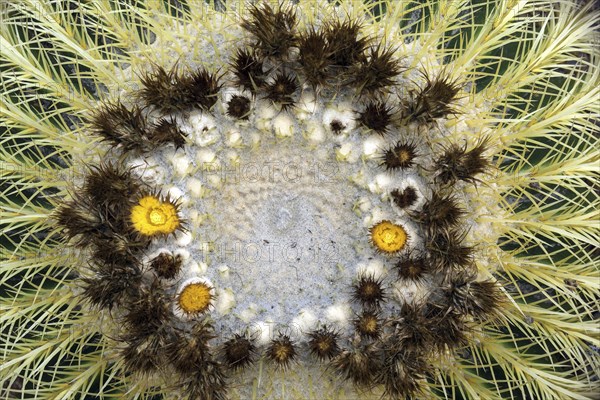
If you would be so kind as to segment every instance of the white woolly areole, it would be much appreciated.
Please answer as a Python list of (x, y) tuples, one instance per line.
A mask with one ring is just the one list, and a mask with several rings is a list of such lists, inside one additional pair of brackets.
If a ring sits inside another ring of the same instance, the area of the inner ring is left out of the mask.
[(234, 307), (236, 302), (235, 298), (235, 294), (231, 288), (227, 288), (225, 289), (217, 289), (216, 294), (216, 298), (214, 306), (217, 313), (221, 315), (227, 315)]
[(297, 340), (301, 340), (304, 333), (308, 332), (315, 328), (318, 322), (316, 315), (309, 309), (302, 309), (297, 316), (293, 319), (292, 324), (292, 333)]
[(191, 177), (193, 178), (188, 179), (186, 186), (189, 194), (195, 198), (201, 198), (203, 193), (203, 184), (201, 180)]
[(256, 338), (257, 343), (261, 345), (267, 345), (275, 336), (273, 327), (274, 323), (271, 321), (265, 322), (267, 321), (259, 321), (254, 323), (250, 326), (249, 331), (252, 336)]
[(351, 309), (349, 304), (336, 304), (331, 306), (326, 309), (326, 318), (332, 323), (340, 327), (347, 327), (349, 323), (349, 319), (351, 318)]
[(372, 276), (376, 279), (384, 278), (387, 273), (385, 268), (383, 259), (378, 259), (376, 260), (372, 260), (367, 263), (360, 263), (357, 268), (357, 277), (364, 276)]
[(284, 137), (291, 137), (294, 133), (294, 122), (292, 118), (288, 115), (284, 114), (281, 114), (273, 119), (273, 127), (276, 135)]
[(342, 130), (339, 133), (340, 135), (347, 134), (353, 130), (356, 126), (355, 119), (355, 114), (350, 105), (346, 104), (340, 104), (338, 107), (330, 106), (323, 112), (323, 118), (322, 120), (323, 126), (330, 130), (331, 130), (331, 124), (335, 121), (339, 123), (343, 126)]
[(363, 152), (364, 156), (368, 159), (374, 158), (378, 156), (378, 152), (382, 147), (385, 142), (382, 137), (373, 135), (366, 139), (363, 143)]
[(192, 168), (191, 159), (185, 154), (180, 153), (176, 153), (172, 156), (171, 161), (173, 168), (173, 170), (177, 176), (182, 177), (188, 175)]
[(191, 232), (178, 232), (176, 235), (176, 242), (178, 246), (183, 247), (187, 246), (192, 242), (193, 238), (193, 236)]

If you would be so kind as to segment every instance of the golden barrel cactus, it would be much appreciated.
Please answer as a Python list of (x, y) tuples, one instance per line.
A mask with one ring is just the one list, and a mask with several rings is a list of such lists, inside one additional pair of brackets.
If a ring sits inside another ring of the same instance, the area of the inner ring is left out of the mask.
[(600, 42), (598, 9), (571, 1), (421, 1), (366, 0), (234, 1), (21, 0), (0, 5), (0, 176), (1, 257), (0, 270), (0, 397), (4, 399), (180, 399), (362, 399), (593, 399), (599, 391), (599, 200)]

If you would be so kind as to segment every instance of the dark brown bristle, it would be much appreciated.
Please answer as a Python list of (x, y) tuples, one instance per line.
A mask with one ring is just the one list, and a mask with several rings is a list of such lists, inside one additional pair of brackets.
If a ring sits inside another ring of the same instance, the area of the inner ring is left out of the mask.
[(364, 306), (371, 307), (378, 307), (380, 303), (385, 299), (386, 295), (382, 285), (382, 279), (377, 279), (371, 274), (367, 275), (365, 274), (361, 274), (357, 282), (353, 286), (352, 300), (359, 302)]
[(81, 204), (81, 201), (70, 201), (59, 205), (54, 214), (58, 226), (62, 228), (63, 233), (67, 240), (71, 240), (77, 237), (77, 240), (73, 243), (77, 246), (86, 247), (92, 243), (93, 237), (97, 232), (101, 225), (101, 221), (97, 214), (90, 210), (87, 203)]
[(442, 195), (436, 192), (434, 192), (431, 197), (423, 205), (422, 209), (418, 212), (411, 215), (422, 224), (424, 228), (431, 232), (435, 232), (440, 229), (455, 226), (457, 225), (464, 214), (464, 210), (459, 207), (457, 199), (451, 195)]
[(289, 367), (290, 363), (296, 359), (297, 355), (296, 346), (289, 336), (281, 333), (276, 339), (272, 339), (270, 344), (267, 349), (266, 355), (271, 361), (275, 362), (278, 367), (285, 370)]
[(311, 28), (300, 37), (298, 45), (299, 51), (299, 62), (306, 81), (315, 89), (319, 86), (326, 86), (329, 76), (329, 72), (332, 62), (329, 58), (330, 52), (326, 38), (324, 33)]
[(385, 150), (381, 158), (381, 165), (387, 170), (407, 169), (413, 167), (415, 159), (418, 155), (415, 144), (410, 142), (398, 141), (395, 145)]
[(428, 237), (426, 241), (426, 248), (429, 252), (430, 258), (432, 262), (432, 266), (436, 269), (449, 273), (454, 269), (462, 269), (470, 267), (473, 255), (473, 248), (463, 244), (466, 233), (461, 233), (455, 230), (444, 229)]
[(425, 375), (429, 368), (422, 352), (414, 349), (400, 348), (399, 350), (387, 352), (384, 364), (376, 378), (377, 382), (384, 386), (384, 394), (392, 399), (411, 399), (423, 392), (423, 383), (425, 379)]
[(223, 344), (221, 352), (225, 365), (230, 369), (235, 370), (242, 369), (250, 365), (254, 362), (254, 358), (256, 354), (256, 346), (251, 338), (246, 335), (235, 334), (234, 337), (228, 340)]
[(178, 148), (182, 147), (185, 143), (185, 135), (177, 126), (176, 122), (171, 119), (161, 119), (155, 124), (149, 126), (137, 105), (130, 110), (121, 103), (114, 104), (106, 104), (97, 111), (92, 123), (92, 129), (112, 146), (120, 146), (126, 151), (138, 151), (145, 152), (169, 143), (173, 144)]
[(502, 306), (505, 301), (505, 296), (498, 282), (491, 280), (486, 280), (484, 281), (476, 281), (472, 283), (468, 289), (464, 309), (466, 310), (478, 320), (488, 320), (496, 318), (500, 315)]
[(257, 89), (264, 84), (265, 75), (263, 71), (263, 62), (253, 53), (244, 49), (238, 49), (234, 60), (232, 64), (233, 72), (236, 77), (236, 83), (252, 93), (256, 93)]
[(460, 179), (459, 176), (466, 176), (467, 172), (463, 164), (465, 159), (466, 147), (461, 147), (453, 143), (450, 147), (445, 149), (443, 154), (435, 161), (436, 168), (438, 171), (437, 179), (444, 184), (452, 183)]
[(331, 64), (338, 69), (344, 70), (356, 64), (365, 60), (365, 50), (371, 39), (365, 37), (359, 38), (362, 27), (360, 23), (349, 19), (342, 21), (336, 19), (327, 23), (324, 28), (325, 36), (330, 54), (329, 57)]
[(450, 77), (441, 75), (433, 79), (425, 72), (422, 73), (426, 80), (426, 85), (418, 89), (412, 99), (406, 102), (404, 114), (409, 120), (421, 122), (429, 122), (447, 115), (456, 113), (453, 103), (456, 101), (461, 88), (456, 81), (452, 81)]
[(423, 306), (410, 303), (404, 303), (401, 308), (397, 316), (392, 317), (389, 322), (395, 330), (394, 334), (402, 346), (420, 351), (425, 349), (430, 345), (432, 338), (429, 326), (430, 325), (427, 319), (424, 315), (424, 311)]
[(89, 248), (92, 252), (93, 258), (102, 268), (96, 268), (97, 271), (103, 269), (110, 273), (115, 266), (125, 266), (129, 268), (140, 268), (140, 259), (142, 252), (147, 246), (149, 242), (144, 240), (138, 241), (135, 234), (127, 235), (122, 235), (111, 231), (110, 227), (107, 227), (105, 233), (96, 233), (92, 238), (92, 242)]
[(423, 90), (425, 92), (432, 98), (434, 98), (440, 103), (448, 104), (455, 100), (456, 100), (458, 94), (461, 89), (457, 81), (452, 81), (449, 76), (440, 76), (435, 79), (431, 80), (426, 76), (427, 80), (427, 84)]
[(450, 278), (450, 282), (444, 288), (444, 292), (450, 308), (461, 315), (467, 314), (473, 316), (479, 320), (483, 320), (495, 318), (499, 312), (499, 305), (503, 302), (503, 297), (499, 285), (495, 282), (490, 280), (482, 281), (475, 281), (477, 274), (472, 271), (467, 271), (455, 275)]
[(157, 279), (150, 286), (145, 285), (139, 288), (138, 295), (134, 298), (130, 299), (130, 301), (126, 306), (128, 313), (124, 316), (123, 321), (131, 331), (135, 331), (142, 335), (149, 335), (154, 333), (160, 329), (163, 324), (168, 323), (172, 317), (172, 313), (169, 306), (169, 300), (163, 288)]
[(309, 345), (310, 353), (315, 356), (321, 361), (328, 360), (334, 357), (339, 353), (340, 349), (338, 345), (339, 333), (325, 326), (316, 330), (309, 332), (308, 335), (310, 338), (308, 343)]
[(342, 132), (346, 127), (342, 122), (336, 119), (335, 119), (330, 122), (330, 128), (332, 132), (334, 135), (338, 135), (342, 133)]
[(407, 281), (414, 281), (418, 282), (423, 280), (426, 274), (430, 272), (430, 267), (426, 259), (422, 256), (417, 256), (409, 255), (409, 256), (400, 258), (394, 266), (397, 270), (399, 279)]
[[(104, 254), (100, 254), (100, 259), (110, 261), (113, 254), (119, 257), (125, 257), (128, 253), (132, 254), (142, 249), (147, 244), (142, 240), (137, 240), (135, 235), (131, 232), (126, 218), (131, 202), (128, 198), (122, 199), (117, 192), (118, 187), (113, 193), (108, 193), (103, 197), (98, 191), (97, 182), (91, 182), (82, 193), (74, 195), (72, 201), (68, 201), (58, 205), (53, 217), (66, 239), (73, 241), (73, 245), (79, 247), (90, 247), (95, 256), (101, 250), (107, 250), (111, 252)], [(107, 189), (110, 189), (111, 182), (105, 182)], [(132, 183), (132, 195), (137, 194), (133, 190), (134, 183)], [(120, 182), (116, 182), (116, 186), (120, 186)], [(96, 198), (91, 198), (92, 193)]]
[(181, 73), (176, 65), (168, 73), (163, 67), (155, 66), (153, 70), (143, 75), (141, 79), (143, 87), (139, 92), (138, 97), (147, 104), (155, 107), (164, 112), (170, 112), (181, 111), (196, 107), (204, 110), (208, 110), (217, 102), (217, 95), (220, 89), (219, 76), (213, 74), (202, 68), (196, 70), (188, 74)]
[(489, 166), (489, 160), (482, 154), (488, 149), (488, 139), (484, 138), (472, 150), (467, 151), (465, 146), (461, 147), (455, 144), (444, 150), (444, 152), (435, 162), (436, 168), (438, 172), (436, 179), (443, 184), (448, 184), (461, 180), (472, 183), (479, 182), (475, 176), (485, 171)]
[(434, 304), (427, 304), (426, 318), (430, 321), (430, 331), (433, 338), (432, 344), (439, 351), (445, 351), (460, 347), (466, 346), (468, 342), (467, 334), (469, 333), (469, 326), (464, 322), (463, 316), (450, 309), (448, 304), (444, 305)]
[(154, 148), (156, 148), (168, 144), (173, 144), (176, 149), (183, 148), (186, 143), (186, 134), (179, 128), (175, 119), (173, 118), (160, 118), (156, 123), (151, 126), (148, 135), (149, 140)]
[(208, 342), (215, 337), (214, 329), (211, 324), (205, 321), (200, 321), (195, 323), (190, 333), (178, 333), (173, 336), (172, 341), (167, 348), (167, 352), (171, 364), (177, 372), (186, 373), (192, 370), (198, 370), (203, 368), (206, 361), (211, 359), (211, 356)]
[(393, 108), (382, 102), (369, 102), (363, 111), (359, 113), (357, 120), (360, 124), (375, 132), (384, 135), (388, 130), (390, 125), (393, 121)]
[(220, 77), (216, 74), (210, 72), (203, 68), (199, 68), (183, 79), (181, 83), (184, 88), (185, 86), (186, 100), (186, 105), (189, 107), (196, 107), (207, 111), (211, 109), (218, 100), (218, 93), (221, 88), (221, 84), (219, 83)]
[(378, 313), (374, 311), (363, 311), (361, 314), (357, 315), (353, 322), (355, 328), (358, 333), (363, 337), (370, 339), (377, 339), (381, 334), (381, 323), (380, 318)]
[[(94, 237), (94, 246), (99, 249), (115, 251), (115, 254), (122, 255), (129, 253), (133, 254), (140, 250), (144, 249), (150, 242), (146, 238), (140, 237), (136, 232), (132, 230), (129, 222), (130, 212), (130, 208), (122, 206), (111, 209), (104, 207), (98, 209), (99, 218), (102, 219), (102, 223), (98, 226), (96, 234)], [(110, 257), (110, 255), (105, 256)]]
[(391, 198), (393, 203), (399, 208), (404, 209), (410, 207), (414, 205), (418, 199), (418, 195), (416, 190), (413, 186), (408, 186), (403, 190), (395, 189), (390, 192)]
[(124, 338), (125, 347), (121, 352), (124, 362), (124, 366), (127, 371), (132, 371), (144, 375), (155, 372), (161, 364), (161, 360), (164, 355), (163, 350), (165, 344), (159, 334), (152, 334), (151, 335), (139, 336), (130, 335), (131, 337)]
[[(488, 138), (484, 138), (472, 149), (465, 154), (465, 159), (463, 162), (464, 167), (466, 171), (468, 176), (473, 176), (484, 172), (486, 168), (488, 168), (490, 164), (488, 159), (482, 154), (488, 150), (488, 144), (489, 140)], [(459, 177), (458, 179), (467, 180), (466, 177)]]
[(331, 360), (331, 365), (341, 374), (343, 378), (352, 381), (355, 385), (365, 387), (370, 387), (374, 384), (374, 379), (381, 366), (381, 360), (372, 344), (367, 346), (354, 347), (344, 350), (337, 356)]
[(167, 72), (162, 66), (154, 65), (151, 71), (144, 72), (141, 77), (142, 88), (138, 93), (139, 98), (147, 104), (155, 107), (164, 112), (173, 112), (182, 110), (187, 106), (186, 101), (187, 94), (186, 89), (181, 83), (183, 79), (177, 65), (175, 65)]
[(275, 77), (274, 81), (265, 87), (266, 94), (265, 98), (270, 100), (275, 103), (279, 104), (284, 111), (294, 105), (293, 95), (299, 87), (298, 81), (296, 77), (290, 74), (282, 73), (278, 73)]
[(221, 364), (211, 359), (203, 360), (202, 368), (189, 370), (185, 373), (179, 373), (186, 377), (177, 385), (182, 387), (182, 393), (185, 399), (190, 400), (225, 400), (229, 399), (227, 391), (228, 386), (225, 372)]
[(362, 95), (366, 94), (371, 95), (388, 93), (390, 87), (395, 85), (395, 78), (401, 71), (400, 62), (394, 58), (395, 49), (391, 48), (383, 49), (380, 44), (371, 48), (369, 54), (365, 60), (352, 69), (351, 74), (351, 84), (357, 87), (358, 92)]
[[(115, 231), (126, 229), (122, 227), (103, 226), (103, 232), (96, 232), (91, 238), (91, 248), (93, 257), (96, 261), (104, 263), (108, 265), (124, 265), (135, 266), (139, 263), (138, 258), (142, 250), (146, 248), (149, 243), (147, 240), (137, 238), (137, 235), (132, 232), (124, 235)], [(122, 220), (119, 225), (124, 225)]]
[(131, 197), (136, 195), (141, 187), (141, 183), (132, 177), (131, 170), (123, 168), (115, 164), (109, 163), (103, 163), (96, 166), (92, 166), (85, 178), (83, 188), (83, 192), (94, 204), (110, 206), (110, 207), (129, 206)]
[(248, 97), (240, 95), (233, 95), (227, 104), (227, 115), (234, 118), (242, 120), (246, 120), (249, 118), (250, 108), (250, 100)]
[(156, 273), (160, 277), (164, 279), (172, 279), (177, 276), (181, 269), (182, 263), (182, 259), (180, 255), (174, 255), (164, 252), (162, 252), (150, 261), (150, 266)]
[(120, 146), (126, 151), (146, 151), (149, 145), (148, 138), (147, 124), (140, 108), (134, 106), (131, 110), (118, 101), (117, 103), (106, 103), (96, 111), (91, 122), (92, 130), (111, 146), (116, 147)]
[(99, 272), (95, 277), (89, 278), (82, 278), (83, 286), (83, 291), (82, 296), (88, 300), (92, 305), (111, 310), (114, 306), (123, 302), (122, 300), (132, 296), (136, 291), (137, 286), (141, 283), (141, 274), (138, 269), (124, 266), (113, 265), (108, 268)]
[(296, 44), (297, 40), (295, 33), (297, 22), (297, 18), (295, 12), (290, 6), (286, 7), (280, 4), (276, 12), (270, 5), (264, 3), (259, 6), (252, 4), (249, 11), (252, 18), (248, 20), (244, 19), (241, 24), (242, 28), (249, 32), (253, 37), (254, 41), (253, 45), (259, 50), (261, 55), (265, 57), (273, 57), (286, 59), (290, 48)]

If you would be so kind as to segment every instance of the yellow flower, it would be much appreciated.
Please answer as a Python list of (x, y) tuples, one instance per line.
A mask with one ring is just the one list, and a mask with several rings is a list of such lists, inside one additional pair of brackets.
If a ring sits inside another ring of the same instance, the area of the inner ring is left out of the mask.
[(184, 286), (180, 292), (177, 301), (179, 306), (184, 313), (190, 315), (200, 314), (206, 311), (210, 305), (213, 296), (211, 293), (212, 288), (207, 283), (194, 281)]
[(181, 226), (181, 222), (177, 213), (177, 209), (176, 205), (168, 201), (161, 201), (158, 197), (152, 196), (145, 196), (139, 200), (138, 204), (133, 207), (131, 211), (131, 221), (136, 231), (146, 236), (155, 236), (163, 234), (166, 235), (171, 234)]
[(371, 235), (371, 241), (373, 244), (379, 251), (390, 254), (395, 253), (403, 249), (407, 243), (408, 237), (407, 233), (402, 226), (394, 224), (390, 221), (384, 220), (373, 226), (370, 231)]

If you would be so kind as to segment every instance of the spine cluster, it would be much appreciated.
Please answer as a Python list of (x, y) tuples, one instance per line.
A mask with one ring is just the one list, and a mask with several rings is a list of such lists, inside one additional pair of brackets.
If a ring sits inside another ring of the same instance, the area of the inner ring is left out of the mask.
[[(282, 332), (262, 350), (253, 336), (241, 331), (214, 347), (210, 342), (219, 334), (205, 311), (184, 323), (177, 320), (172, 311), (174, 281), (181, 269), (180, 257), (163, 252), (142, 266), (141, 258), (150, 243), (165, 237), (169, 232), (150, 235), (132, 221), (132, 211), (141, 206), (140, 199), (150, 196), (177, 209), (178, 202), (164, 197), (133, 176), (132, 171), (110, 163), (91, 168), (79, 193), (59, 208), (55, 217), (69, 240), (90, 252), (90, 276), (83, 277), (83, 296), (93, 305), (106, 310), (119, 309), (114, 315), (124, 327), (121, 354), (127, 369), (144, 374), (173, 371), (189, 397), (199, 399), (222, 399), (226, 394), (228, 372), (252, 366), (263, 350), (263, 357), (283, 369), (289, 368), (304, 350), (362, 388), (383, 385), (390, 398), (403, 398), (420, 393), (422, 381), (432, 373), (432, 359), (466, 344), (477, 323), (497, 316), (502, 296), (494, 281), (478, 281), (474, 259), (477, 249), (465, 243), (464, 210), (456, 195), (457, 183), (476, 184), (490, 164), (485, 155), (488, 141), (482, 140), (473, 147), (452, 143), (439, 151), (434, 161), (433, 193), (418, 210), (413, 207), (418, 195), (413, 187), (390, 190), (391, 203), (407, 212), (424, 234), (424, 250), (399, 252), (401, 246), (379, 253), (396, 273), (390, 283), (367, 273), (360, 276), (350, 289), (358, 310), (353, 321), (353, 333), (347, 338), (330, 326), (322, 325), (306, 333), (307, 340), (301, 344)], [(399, 125), (435, 123), (436, 119), (459, 112), (456, 102), (462, 87), (443, 72), (433, 78), (424, 71), (425, 86), (408, 88), (409, 98), (392, 102), (389, 95), (403, 69), (394, 49), (378, 44), (376, 38), (362, 36), (362, 25), (358, 21), (333, 19), (300, 33), (294, 7), (261, 5), (250, 8), (250, 17), (241, 23), (251, 38), (247, 46), (237, 49), (229, 65), (230, 84), (243, 89), (250, 94), (232, 96), (227, 105), (227, 116), (236, 119), (247, 119), (255, 98), (267, 99), (285, 112), (293, 108), (304, 84), (325, 97), (343, 86), (353, 86), (356, 119), (364, 133), (390, 137)], [(226, 86), (225, 77), (200, 68), (192, 71), (156, 66), (141, 77), (142, 89), (133, 96), (145, 106), (128, 108), (120, 102), (100, 107), (91, 122), (94, 132), (120, 152), (148, 153), (161, 146), (184, 147), (187, 138), (168, 114), (195, 109), (210, 112), (222, 87)], [(391, 146), (383, 150), (379, 167), (390, 174), (417, 166), (421, 157), (416, 142), (393, 136)], [(389, 310), (382, 307), (391, 297), (388, 287), (397, 282), (430, 282), (432, 287), (426, 298)], [(333, 131), (345, 129), (338, 120), (330, 126)], [(163, 116), (151, 122), (150, 112)], [(184, 230), (181, 220), (174, 229)]]

